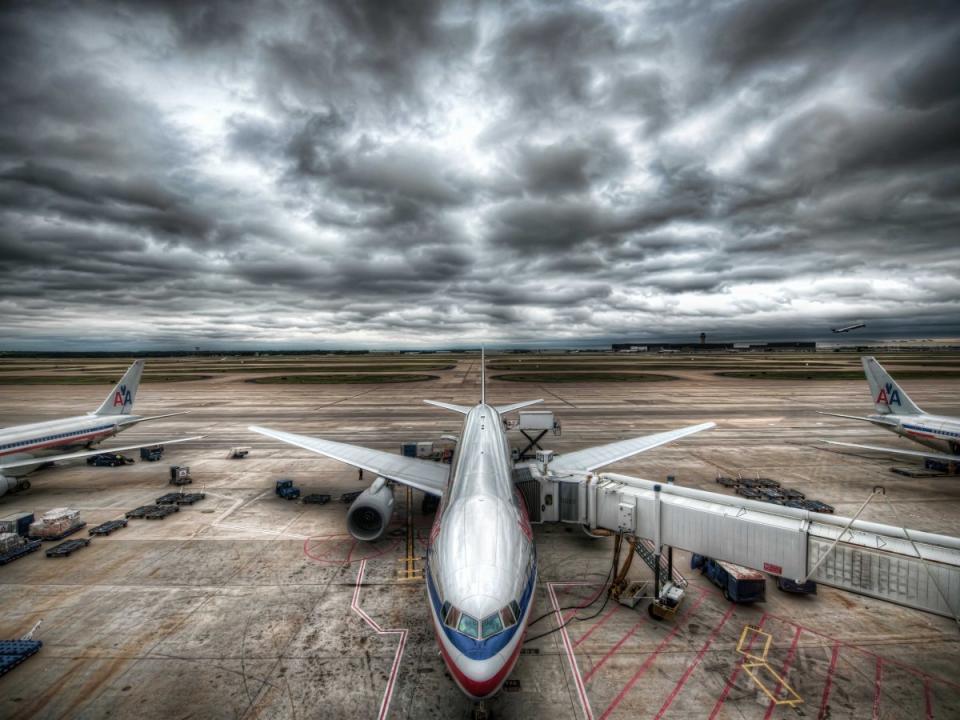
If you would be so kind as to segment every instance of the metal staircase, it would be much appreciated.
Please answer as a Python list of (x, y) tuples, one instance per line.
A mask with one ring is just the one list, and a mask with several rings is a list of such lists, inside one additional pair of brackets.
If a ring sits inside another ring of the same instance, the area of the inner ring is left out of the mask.
[[(655, 567), (655, 546), (653, 541), (638, 537), (636, 545), (636, 553), (652, 571)], [(680, 588), (686, 588), (688, 584), (687, 580), (677, 569), (674, 564), (672, 575), (672, 580), (673, 584)], [(668, 570), (668, 564), (666, 556), (661, 554), (660, 560), (661, 576), (665, 578)]]

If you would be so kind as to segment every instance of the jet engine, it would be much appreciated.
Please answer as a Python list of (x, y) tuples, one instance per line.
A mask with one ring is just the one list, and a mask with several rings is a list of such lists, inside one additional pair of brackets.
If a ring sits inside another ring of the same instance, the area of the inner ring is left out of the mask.
[(377, 477), (371, 486), (360, 494), (352, 504), (347, 515), (347, 522), (348, 530), (354, 538), (363, 541), (375, 541), (383, 536), (389, 524), (392, 515), (394, 503), (394, 495), (393, 490), (382, 477)]
[(1, 496), (9, 492), (14, 492), (19, 488), (20, 484), (16, 478), (10, 478), (0, 475), (0, 496)]

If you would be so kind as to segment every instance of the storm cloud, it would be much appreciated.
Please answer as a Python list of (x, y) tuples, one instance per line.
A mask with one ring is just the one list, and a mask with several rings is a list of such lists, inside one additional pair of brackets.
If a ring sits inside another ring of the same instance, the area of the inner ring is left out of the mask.
[(274, 0), (264, 3), (9, 2), (0, 7), (0, 330), (3, 348), (295, 347), (418, 346), (681, 336), (807, 336), (852, 319), (891, 335), (960, 336), (960, 13), (955, 2), (897, 3), (745, 0), (729, 3), (578, 3), (302, 2)]

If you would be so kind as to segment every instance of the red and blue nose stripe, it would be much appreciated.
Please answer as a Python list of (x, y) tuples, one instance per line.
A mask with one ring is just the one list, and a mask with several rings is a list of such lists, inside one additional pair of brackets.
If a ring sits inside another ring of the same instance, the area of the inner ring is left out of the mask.
[[(446, 663), (451, 673), (464, 692), (475, 698), (487, 697), (497, 691), (515, 664), (522, 646), (522, 638), (535, 585), (536, 567), (534, 563), (519, 603), (520, 613), (517, 624), (485, 640), (471, 638), (444, 625), (440, 613), (442, 605), (428, 565), (426, 574), (429, 599), (434, 617), (437, 640)], [(448, 644), (464, 655), (466, 662), (462, 660), (460, 666), (451, 655)], [(516, 638), (517, 642), (508, 657), (504, 658), (502, 652)]]

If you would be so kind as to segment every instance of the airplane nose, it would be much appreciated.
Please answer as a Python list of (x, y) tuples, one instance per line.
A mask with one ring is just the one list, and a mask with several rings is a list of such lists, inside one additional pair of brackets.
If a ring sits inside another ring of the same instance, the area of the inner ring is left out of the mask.
[(466, 694), (472, 698), (478, 700), (489, 697), (498, 691), (512, 668), (513, 663), (505, 661), (497, 655), (489, 659), (481, 661), (472, 661), (466, 658), (460, 658), (450, 669)]

